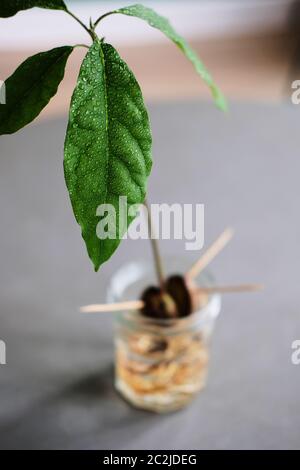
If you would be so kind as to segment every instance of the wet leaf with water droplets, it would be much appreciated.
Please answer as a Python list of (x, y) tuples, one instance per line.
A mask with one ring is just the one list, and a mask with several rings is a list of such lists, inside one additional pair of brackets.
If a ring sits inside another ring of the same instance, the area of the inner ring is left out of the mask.
[(1, 0), (0, 9), (0, 17), (6, 18), (15, 15), (17, 12), (35, 7), (41, 7), (39, 8), (62, 10), (68, 10), (63, 0)]
[(218, 107), (223, 110), (227, 110), (227, 103), (225, 98), (220, 90), (214, 82), (210, 74), (196, 53), (189, 45), (184, 38), (177, 33), (166, 18), (158, 14), (153, 9), (137, 4), (115, 10), (110, 13), (118, 13), (139, 18), (147, 21), (149, 25), (161, 31), (180, 48), (185, 55), (193, 64), (197, 72), (210, 89), (215, 102)]
[[(132, 204), (142, 203), (145, 197), (147, 177), (150, 173), (152, 163), (151, 156), (151, 134), (148, 116), (140, 88), (133, 74), (112, 46), (96, 40), (89, 50), (81, 66), (77, 84), (72, 97), (65, 147), (65, 156), (64, 161), (65, 177), (75, 217), (81, 228), (88, 252), (96, 270), (112, 255), (119, 245), (124, 232), (119, 225), (119, 196), (127, 196), (129, 208)], [(100, 217), (95, 213), (100, 204), (111, 204), (116, 210), (116, 239), (98, 239), (96, 229)]]

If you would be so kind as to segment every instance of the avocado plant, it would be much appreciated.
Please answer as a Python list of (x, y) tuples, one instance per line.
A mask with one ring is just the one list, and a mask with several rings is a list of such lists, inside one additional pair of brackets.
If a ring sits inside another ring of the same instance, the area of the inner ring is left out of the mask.
[[(0, 134), (13, 134), (35, 119), (56, 93), (59, 85), (63, 79), (67, 60), (75, 47), (84, 47), (88, 49), (81, 66), (76, 86), (71, 99), (64, 151), (64, 174), (75, 218), (80, 226), (89, 256), (96, 270), (113, 255), (133, 218), (128, 219), (126, 227), (119, 227), (118, 206), (119, 196), (127, 196), (128, 206), (141, 203), (145, 201), (147, 182), (152, 164), (152, 138), (149, 119), (140, 87), (133, 73), (118, 53), (116, 49), (95, 32), (98, 25), (110, 15), (119, 14), (140, 18), (166, 35), (185, 55), (192, 63), (196, 71), (208, 86), (216, 104), (222, 110), (226, 110), (226, 101), (207, 70), (194, 51), (181, 36), (177, 34), (167, 19), (159, 15), (151, 9), (141, 5), (128, 6), (102, 14), (96, 21), (90, 20), (89, 26), (85, 24), (69, 10), (63, 0), (2, 0), (0, 4), (0, 18), (10, 17), (21, 11), (36, 7), (62, 11), (80, 24), (89, 36), (91, 43), (87, 45), (82, 44), (62, 46), (28, 57), (5, 82), (6, 92), (6, 104), (0, 105)], [(116, 239), (98, 239), (96, 231), (96, 227), (98, 223), (97, 208), (101, 204), (112, 204), (116, 211)]]

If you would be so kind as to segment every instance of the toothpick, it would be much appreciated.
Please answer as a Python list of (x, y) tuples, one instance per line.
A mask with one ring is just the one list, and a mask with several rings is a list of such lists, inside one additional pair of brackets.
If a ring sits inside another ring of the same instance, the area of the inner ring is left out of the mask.
[(186, 274), (187, 279), (193, 279), (217, 256), (232, 238), (234, 232), (232, 228), (227, 228), (217, 239), (207, 250), (190, 269)]
[(198, 293), (205, 293), (209, 294), (218, 293), (232, 293), (253, 292), (258, 291), (264, 289), (264, 286), (260, 284), (241, 284), (239, 285), (220, 286), (204, 287), (199, 287), (195, 289)]
[[(122, 311), (127, 310), (139, 310), (145, 307), (145, 303), (141, 300), (132, 300), (134, 301), (129, 301), (117, 303), (103, 304), (94, 304), (81, 307), (80, 311), (84, 313), (105, 313)], [(209, 294), (218, 293), (224, 293), (253, 292), (261, 290), (265, 287), (260, 284), (239, 284), (241, 285), (222, 286), (202, 287), (198, 287), (194, 289), (198, 294), (205, 293)]]
[(138, 310), (143, 308), (144, 306), (144, 302), (140, 300), (135, 300), (131, 301), (127, 301), (118, 303), (102, 304), (95, 304), (84, 306), (80, 308), (80, 311), (84, 313), (95, 313), (112, 312), (116, 312), (126, 310)]

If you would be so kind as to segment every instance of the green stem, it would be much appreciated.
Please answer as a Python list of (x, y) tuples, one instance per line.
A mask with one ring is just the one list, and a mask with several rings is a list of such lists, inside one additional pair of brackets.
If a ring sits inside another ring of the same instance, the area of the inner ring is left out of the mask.
[(156, 238), (156, 234), (154, 233), (154, 229), (151, 216), (151, 211), (148, 203), (146, 199), (145, 199), (144, 203), (147, 210), (148, 220), (148, 231), (151, 243), (152, 250), (154, 261), (157, 276), (161, 289), (164, 289), (165, 282), (165, 278), (162, 260), (160, 253), (158, 242)]
[(90, 47), (88, 45), (84, 44), (77, 44), (73, 47), (81, 47), (89, 49)]
[(77, 16), (70, 11), (68, 10), (65, 11), (76, 21), (83, 27), (90, 36), (93, 42), (95, 39), (95, 33), (86, 26)]
[(94, 27), (96, 27), (99, 23), (101, 21), (108, 16), (112, 15), (113, 14), (117, 13), (117, 11), (110, 11), (112, 12), (108, 12), (99, 17), (94, 24)]

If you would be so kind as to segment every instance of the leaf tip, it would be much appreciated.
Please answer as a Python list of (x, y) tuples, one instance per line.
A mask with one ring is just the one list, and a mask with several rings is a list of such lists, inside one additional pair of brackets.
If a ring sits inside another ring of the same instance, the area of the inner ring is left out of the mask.
[(100, 262), (93, 260), (92, 261), (94, 267), (94, 271), (97, 272), (98, 272), (101, 264)]
[(211, 89), (215, 102), (217, 106), (221, 111), (226, 112), (228, 111), (228, 102), (227, 100), (219, 88), (215, 86)]

